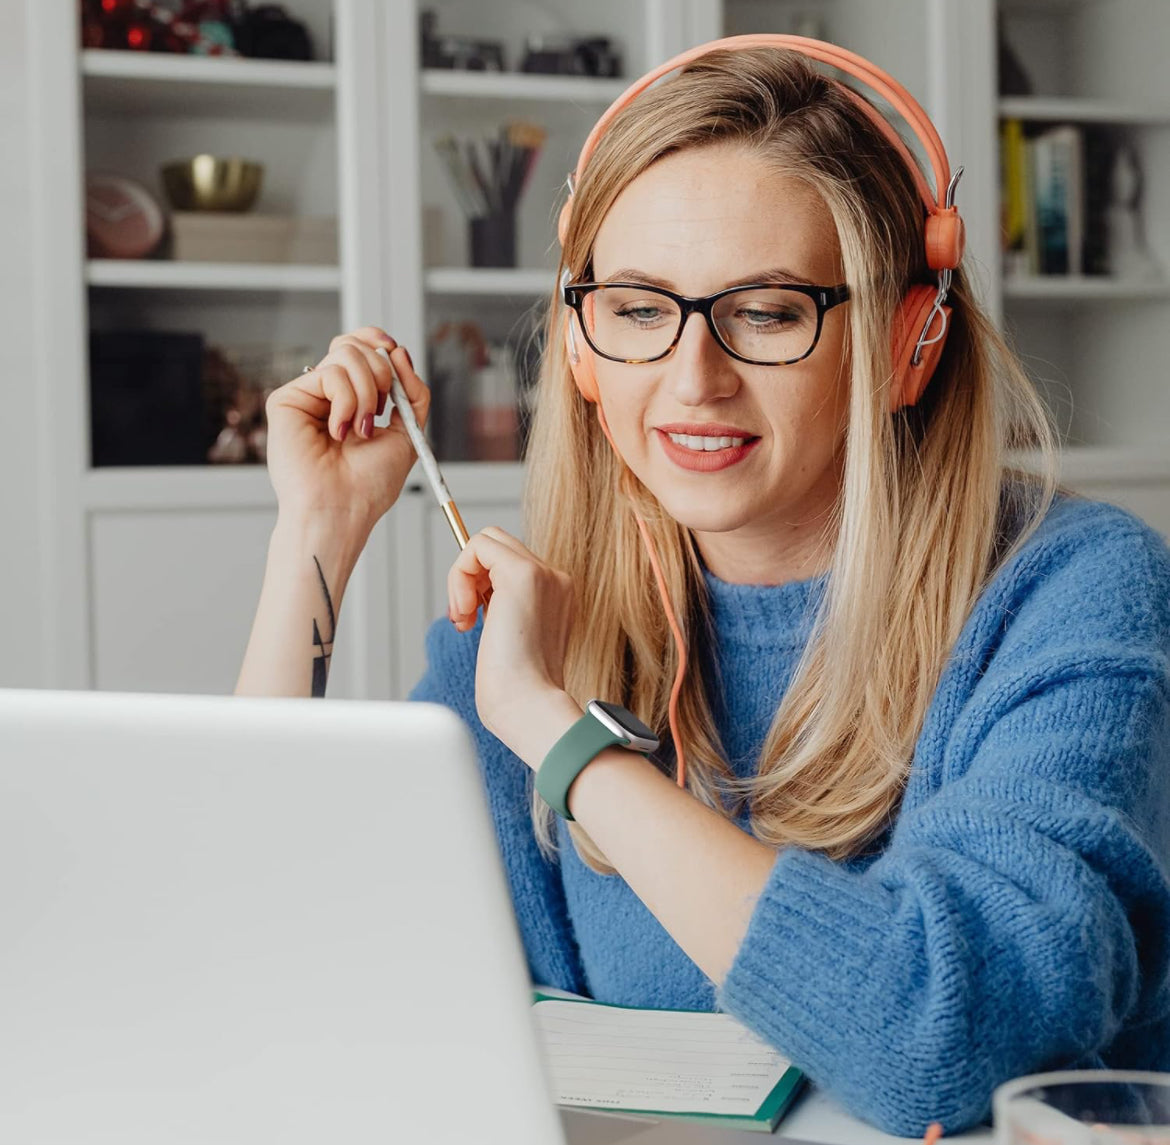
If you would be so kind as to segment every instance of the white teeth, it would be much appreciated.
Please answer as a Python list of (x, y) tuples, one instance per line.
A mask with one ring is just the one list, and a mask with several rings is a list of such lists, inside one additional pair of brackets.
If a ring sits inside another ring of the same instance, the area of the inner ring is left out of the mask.
[(713, 451), (743, 445), (747, 439), (735, 437), (696, 436), (668, 433), (668, 437), (674, 442), (687, 448), (698, 451)]

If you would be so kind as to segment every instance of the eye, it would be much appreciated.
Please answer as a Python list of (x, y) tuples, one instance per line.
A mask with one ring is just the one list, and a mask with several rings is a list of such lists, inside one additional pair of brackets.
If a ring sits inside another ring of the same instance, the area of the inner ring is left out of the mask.
[(796, 311), (783, 309), (779, 310), (767, 310), (756, 307), (742, 307), (736, 310), (736, 317), (746, 320), (747, 324), (757, 328), (764, 328), (770, 325), (781, 325), (799, 322), (803, 316)]
[(652, 323), (663, 315), (664, 311), (662, 307), (652, 303), (643, 303), (635, 305), (627, 305), (615, 311), (615, 316), (632, 320), (635, 324), (644, 325)]

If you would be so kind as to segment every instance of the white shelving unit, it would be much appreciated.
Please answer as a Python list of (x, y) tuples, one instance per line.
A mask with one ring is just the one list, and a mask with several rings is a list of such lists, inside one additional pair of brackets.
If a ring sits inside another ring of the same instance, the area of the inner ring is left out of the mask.
[[(287, 8), (308, 25), (319, 58), (313, 62), (201, 58), (152, 53), (80, 50), (76, 5), (28, 5), (30, 139), (37, 194), (38, 314), (49, 327), (37, 390), (47, 442), (40, 476), (46, 574), (41, 605), (48, 645), (45, 684), (58, 687), (227, 692), (233, 688), (255, 609), (276, 502), (264, 465), (91, 467), (90, 456), (91, 401), (87, 341), (91, 329), (198, 330), (210, 345), (309, 346), (314, 361), (333, 334), (386, 312), (381, 249), (373, 242), (385, 198), (381, 168), (359, 162), (383, 117), (370, 93), (380, 83), (381, 7), (375, 0), (295, 0)], [(86, 259), (82, 227), (84, 176), (91, 169), (136, 177), (165, 204), (157, 173), (162, 162), (204, 151), (255, 158), (266, 166), (258, 212), (334, 216), (339, 220), (341, 257), (335, 266)], [(358, 640), (340, 643), (330, 681), (337, 695), (387, 695), (393, 688), (390, 643)], [(381, 528), (354, 575), (347, 603), (358, 624), (390, 633), (389, 538)]]
[(1143, 513), (1164, 531), (1170, 531), (1170, 387), (1165, 386), (1165, 364), (1170, 352), (1170, 84), (1165, 68), (1154, 60), (1152, 45), (1170, 38), (1170, 8), (1156, 0), (999, 0), (996, 15), (1004, 39), (1030, 80), (1032, 95), (996, 97), (996, 115), (1038, 125), (1069, 123), (1095, 127), (1135, 145), (1146, 177), (1142, 216), (1147, 239), (1166, 276), (1161, 281), (1141, 282), (1101, 276), (1008, 278), (1002, 282), (1004, 326), (1053, 409), (1066, 441), (1065, 471), (1068, 482), (1091, 493), (1120, 501)]
[[(43, 684), (68, 687), (223, 692), (233, 687), (257, 600), (276, 502), (263, 465), (91, 467), (88, 333), (100, 329), (195, 330), (211, 343), (304, 347), (306, 360), (316, 360), (335, 333), (368, 323), (387, 327), (421, 357), (428, 323), (468, 310), (506, 329), (511, 312), (547, 292), (547, 213), (589, 124), (627, 83), (561, 76), (424, 73), (418, 65), (418, 6), (367, 0), (291, 0), (290, 14), (307, 23), (320, 58), (311, 62), (203, 58), (80, 49), (75, 5), (27, 5), (30, 167), (39, 210), (34, 229), (37, 344), (49, 347), (37, 361), (38, 497), (29, 504), (42, 535)], [(260, 159), (266, 169), (259, 210), (339, 218), (340, 258), (336, 267), (86, 259), (82, 227), (84, 174), (104, 169), (139, 179), (163, 199), (157, 173), (162, 162), (205, 151)], [(551, 139), (522, 220), (525, 249), (518, 269), (470, 271), (461, 246), (465, 224), (449, 216), (454, 257), (444, 265), (423, 266), (423, 202), (451, 210), (456, 204), (436, 176), (423, 128), (430, 117), (456, 125), (499, 123), (502, 116), (540, 117)], [(407, 691), (421, 666), (422, 640), (416, 624), (434, 593), (417, 554), (427, 542), (431, 505), (406, 498), (375, 532), (347, 590), (330, 681), (331, 697), (388, 697)], [(517, 52), (526, 34), (599, 31), (620, 41), (633, 75), (684, 44), (702, 3), (603, 0), (586, 14), (558, 4), (541, 12), (485, 12), (478, 3), (441, 3), (441, 17), (450, 30), (502, 37)], [(470, 521), (480, 512), (517, 530), (521, 464), (450, 462), (444, 467)], [(433, 576), (445, 576), (442, 541), (434, 540)]]
[[(140, 323), (147, 328), (200, 330), (213, 340), (303, 346), (314, 361), (334, 334), (364, 324), (381, 325), (408, 346), (421, 369), (430, 335), (442, 322), (475, 322), (489, 339), (517, 338), (555, 291), (556, 215), (582, 141), (602, 110), (648, 68), (692, 44), (747, 31), (789, 31), (810, 12), (822, 18), (824, 35), (891, 70), (927, 108), (964, 177), (960, 190), (973, 280), (1049, 398), (1067, 432), (1065, 478), (1077, 488), (1123, 502), (1170, 530), (1170, 390), (1163, 373), (1170, 356), (1170, 287), (1085, 279), (1003, 279), (1000, 268), (997, 122), (1001, 116), (1105, 124), (1137, 140), (1147, 171), (1146, 230), (1157, 253), (1170, 266), (1170, 79), (1157, 47), (1170, 40), (1170, 7), (1157, 0), (596, 0), (591, 4), (428, 0), (442, 31), (502, 41), (514, 65), (527, 36), (608, 35), (623, 49), (624, 76), (614, 79), (423, 70), (419, 60), (419, 4), (356, 0), (293, 0), (292, 14), (307, 21), (324, 58), (307, 64), (79, 50), (73, 5), (28, 5), (31, 167), (36, 191), (33, 286), (37, 298), (36, 423), (41, 460), (30, 508), (42, 529), (44, 684), (63, 687), (228, 691), (232, 689), (258, 597), (275, 500), (263, 466), (182, 466), (90, 468), (87, 330)], [(205, 150), (263, 160), (267, 209), (339, 217), (338, 266), (86, 261), (80, 225), (84, 171), (100, 165), (156, 186), (160, 162)], [(418, 468), (373, 537), (347, 590), (329, 688), (333, 697), (401, 697), (423, 669), (425, 628), (445, 607), (445, 576), (457, 550)], [(540, 122), (549, 135), (518, 213), (518, 267), (470, 268), (466, 220), (430, 140), (444, 132), (487, 135), (512, 118)], [(493, 522), (521, 536), (522, 464), (439, 457), (471, 531)], [(1037, 84), (1034, 96), (1000, 98), (996, 81), (996, 23), (1002, 22)], [(440, 408), (454, 409), (469, 378), (425, 375)]]

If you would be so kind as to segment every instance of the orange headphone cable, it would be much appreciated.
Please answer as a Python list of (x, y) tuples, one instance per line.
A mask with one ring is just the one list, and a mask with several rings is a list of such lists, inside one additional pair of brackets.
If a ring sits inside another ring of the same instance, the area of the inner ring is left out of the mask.
[[(667, 590), (665, 582), (648, 529), (641, 515), (634, 508), (634, 513), (655, 574), (658, 588), (679, 654), (679, 663), (669, 702), (669, 721), (677, 758), (677, 782), (679, 787), (685, 789), (685, 762), (683, 746), (677, 727), (677, 704), (687, 664), (686, 648)], [(600, 401), (597, 405), (599, 423), (616, 456), (621, 460), (621, 455), (612, 439)]]

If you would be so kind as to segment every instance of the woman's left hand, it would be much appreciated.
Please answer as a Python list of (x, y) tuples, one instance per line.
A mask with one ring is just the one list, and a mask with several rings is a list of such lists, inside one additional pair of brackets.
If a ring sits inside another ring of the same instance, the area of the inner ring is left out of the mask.
[[(474, 626), (479, 601), (490, 587), (478, 653), (475, 696), (479, 717), (488, 730), (524, 759), (520, 745), (526, 746), (534, 712), (554, 698), (564, 699), (564, 662), (574, 613), (574, 591), (570, 576), (542, 562), (516, 538), (494, 525), (472, 535), (448, 573), (449, 614), (461, 632)], [(530, 766), (539, 766), (540, 760), (525, 759)]]

